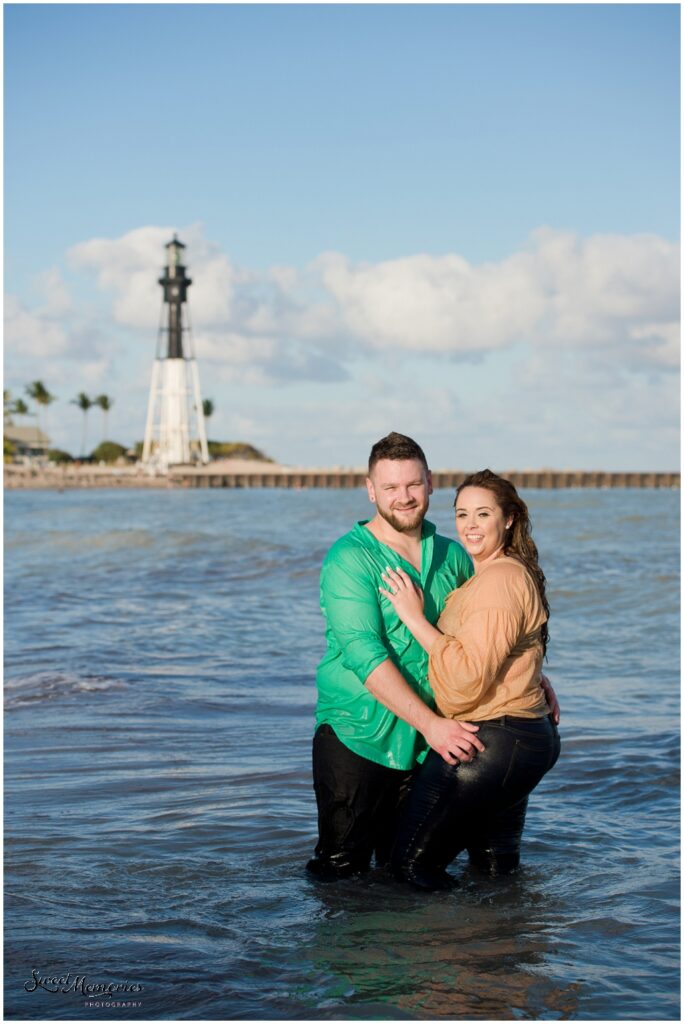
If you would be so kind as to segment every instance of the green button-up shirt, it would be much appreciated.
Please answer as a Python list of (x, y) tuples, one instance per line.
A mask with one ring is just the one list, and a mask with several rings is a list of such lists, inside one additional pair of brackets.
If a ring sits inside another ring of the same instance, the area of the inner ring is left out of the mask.
[(424, 590), (426, 618), (434, 624), (442, 611), (447, 595), (473, 574), (470, 557), (458, 543), (436, 533), (434, 525), (424, 520), (422, 529), (420, 574), (395, 551), (377, 540), (362, 521), (334, 544), (326, 556), (321, 573), (321, 606), (326, 622), (327, 650), (317, 670), (318, 700), (316, 710), (316, 725), (329, 723), (341, 741), (354, 752), (374, 762), (396, 769), (409, 769), (424, 758), (428, 747), (421, 735), (377, 701), (364, 685), (371, 672), (388, 658), (395, 664), (407, 682), (428, 706), (435, 707), (427, 676), (428, 655), (400, 620), (391, 604), (377, 589), (385, 585), (380, 575), (386, 566), (403, 568)]

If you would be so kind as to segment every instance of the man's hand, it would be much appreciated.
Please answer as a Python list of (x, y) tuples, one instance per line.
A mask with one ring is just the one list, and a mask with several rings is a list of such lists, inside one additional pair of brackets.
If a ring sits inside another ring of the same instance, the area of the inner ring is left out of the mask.
[(370, 693), (384, 706), (423, 735), (430, 746), (450, 765), (456, 765), (459, 760), (468, 761), (479, 751), (484, 750), (484, 745), (476, 736), (479, 726), (442, 717), (428, 707), (412, 689), (392, 662), (388, 659), (375, 668), (367, 678), (365, 684)]
[(435, 715), (424, 735), (429, 745), (450, 765), (456, 765), (459, 761), (468, 762), (479, 752), (485, 749), (483, 744), (475, 734), (478, 730), (479, 726), (466, 722), (460, 722)]
[(560, 707), (554, 690), (548, 678), (542, 672), (541, 677), (541, 685), (551, 712), (552, 719), (557, 726), (560, 721)]

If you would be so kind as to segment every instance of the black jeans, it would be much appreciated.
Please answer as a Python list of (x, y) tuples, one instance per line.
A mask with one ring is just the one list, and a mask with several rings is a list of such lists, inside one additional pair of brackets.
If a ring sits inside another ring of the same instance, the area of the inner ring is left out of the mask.
[(324, 724), (317, 729), (313, 742), (313, 778), (318, 810), (319, 839), (315, 849), (315, 856), (307, 865), (307, 870), (321, 880), (330, 881), (358, 872), (368, 870), (373, 852), (378, 865), (388, 863), (396, 830), (399, 810), (407, 795), (414, 772), (394, 769), (377, 764), (352, 752), (338, 738), (330, 725)]
[(478, 737), (486, 747), (471, 761), (450, 766), (435, 751), (430, 751), (417, 774), (400, 820), (392, 860), (395, 875), (425, 889), (448, 888), (453, 882), (444, 870), (460, 851), (467, 848), (472, 863), (490, 873), (506, 873), (518, 867), (520, 845), (529, 794), (555, 763), (560, 753), (560, 736), (550, 717), (531, 719), (506, 716), (479, 723)]

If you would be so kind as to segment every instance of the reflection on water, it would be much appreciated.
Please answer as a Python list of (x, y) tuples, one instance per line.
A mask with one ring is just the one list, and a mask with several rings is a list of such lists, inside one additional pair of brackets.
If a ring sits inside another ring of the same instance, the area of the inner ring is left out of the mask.
[[(302, 873), (316, 834), (309, 762), (315, 667), (323, 648), (316, 575), (327, 546), (368, 510), (363, 492), (267, 491), (10, 493), (6, 497), (6, 959), (5, 1010), (14, 1019), (198, 1019), (679, 1019), (678, 898), (678, 494), (662, 491), (528, 492), (553, 607), (549, 672), (561, 695), (563, 753), (530, 802), (522, 871), (512, 879), (482, 879), (457, 860), (458, 891), (424, 896), (399, 886), (378, 872), (331, 887), (310, 882)], [(32, 970), (144, 985), (141, 1008), (92, 1008), (75, 995), (24, 990)], [(452, 531), (451, 494), (437, 492), (430, 513), (443, 533)], [(659, 528), (644, 547), (644, 529), (655, 517)]]
[(318, 923), (309, 954), (321, 972), (331, 968), (332, 950), (339, 989), (337, 997), (327, 994), (326, 1010), (349, 1008), (356, 1017), (394, 1019), (457, 1019), (475, 1016), (490, 1019), (527, 1016), (533, 1006), (536, 1016), (575, 1017), (580, 986), (576, 983), (561, 984), (545, 977), (545, 965), (551, 949), (554, 923), (559, 911), (540, 878), (530, 878), (525, 870), (517, 878), (505, 881), (465, 876), (457, 893), (422, 896), (409, 891), (399, 893), (388, 879), (361, 887), (350, 882), (319, 894), (326, 916)]

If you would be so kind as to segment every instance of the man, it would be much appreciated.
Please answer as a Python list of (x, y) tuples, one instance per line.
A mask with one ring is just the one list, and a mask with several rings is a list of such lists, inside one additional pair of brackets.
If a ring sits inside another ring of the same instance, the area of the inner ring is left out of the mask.
[[(468, 760), (484, 747), (477, 737), (478, 726), (443, 718), (434, 711), (434, 701), (427, 679), (427, 655), (401, 622), (390, 603), (379, 594), (384, 568), (401, 566), (424, 590), (426, 618), (435, 623), (448, 594), (470, 577), (473, 570), (469, 557), (457, 542), (436, 534), (434, 526), (425, 519), (433, 484), (424, 453), (415, 440), (394, 432), (372, 446), (366, 488), (377, 513), (369, 522), (361, 522), (331, 547), (321, 571), (321, 605), (326, 621), (327, 650), (318, 668), (317, 727), (313, 744), (313, 776), (318, 809), (319, 842), (306, 870), (320, 880), (331, 881), (368, 869), (374, 852), (377, 864), (388, 862), (400, 806), (408, 791), (414, 767), (423, 760), (430, 746), (450, 764)], [(556, 700), (549, 686), (549, 700)]]

